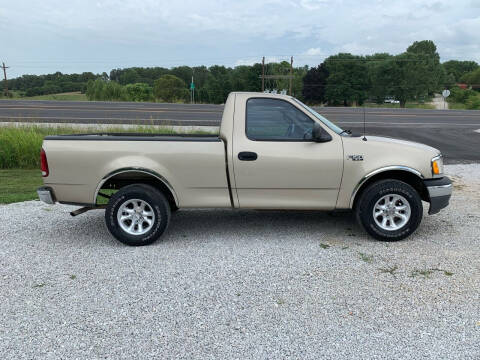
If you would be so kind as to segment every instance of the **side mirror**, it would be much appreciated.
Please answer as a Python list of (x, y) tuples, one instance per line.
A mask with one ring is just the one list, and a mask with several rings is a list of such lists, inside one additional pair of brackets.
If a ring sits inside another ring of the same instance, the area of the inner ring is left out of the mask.
[(332, 139), (331, 135), (326, 132), (319, 124), (315, 122), (315, 123), (312, 130), (312, 140), (315, 142), (322, 143), (331, 141)]

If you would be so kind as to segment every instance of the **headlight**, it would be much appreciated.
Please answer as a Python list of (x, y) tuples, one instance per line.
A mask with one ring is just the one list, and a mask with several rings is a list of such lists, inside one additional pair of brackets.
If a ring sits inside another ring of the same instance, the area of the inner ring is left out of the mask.
[(443, 157), (441, 154), (431, 159), (433, 160), (431, 160), (432, 173), (434, 176), (443, 174), (444, 169), (443, 168)]

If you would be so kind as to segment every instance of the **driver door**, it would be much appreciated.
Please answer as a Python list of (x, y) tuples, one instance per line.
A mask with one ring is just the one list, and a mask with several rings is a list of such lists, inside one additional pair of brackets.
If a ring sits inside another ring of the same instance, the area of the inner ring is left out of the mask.
[(334, 209), (335, 207), (343, 170), (343, 149), (341, 137), (329, 130), (322, 124), (323, 129), (332, 135), (332, 140), (325, 143), (312, 142), (312, 129), (315, 121), (293, 103), (283, 99), (276, 99), (265, 97), (248, 98), (246, 94), (237, 94), (234, 119), (233, 165), (238, 203), (240, 208), (301, 209)]

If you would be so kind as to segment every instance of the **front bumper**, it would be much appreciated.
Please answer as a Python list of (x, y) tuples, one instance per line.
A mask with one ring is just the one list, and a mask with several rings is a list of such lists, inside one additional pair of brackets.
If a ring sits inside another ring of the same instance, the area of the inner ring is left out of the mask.
[(43, 186), (37, 189), (37, 193), (39, 197), (39, 199), (45, 203), (50, 204), (55, 204), (56, 202), (56, 198), (54, 192), (52, 188), (47, 186)]
[(436, 214), (442, 209), (448, 206), (449, 202), (452, 192), (453, 186), (451, 180), (447, 177), (438, 178), (425, 180), (424, 179), (424, 183), (428, 191), (430, 202), (429, 214)]

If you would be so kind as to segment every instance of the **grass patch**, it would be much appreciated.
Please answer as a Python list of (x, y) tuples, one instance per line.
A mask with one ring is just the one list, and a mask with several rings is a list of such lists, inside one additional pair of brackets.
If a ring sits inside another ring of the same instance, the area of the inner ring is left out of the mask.
[(411, 272), (410, 277), (412, 277), (413, 278), (418, 276), (419, 275), (423, 276), (425, 278), (429, 278), (432, 273), (435, 272), (441, 272), (446, 276), (453, 276), (454, 273), (443, 269), (435, 268), (432, 268), (428, 269), (421, 269), (423, 270), (415, 269), (415, 270)]
[(323, 249), (327, 249), (330, 248), (330, 245), (322, 243), (320, 243), (320, 247)]
[(381, 268), (379, 269), (381, 273), (387, 273), (395, 277), (395, 273), (397, 269), (398, 271), (398, 267), (397, 265), (393, 265), (395, 266), (385, 268)]
[(429, 278), (433, 271), (429, 269), (424, 269), (418, 270), (420, 269), (416, 269), (411, 272), (410, 277), (414, 278), (420, 275), (424, 277), (425, 278)]
[(36, 191), (37, 188), (42, 185), (42, 179), (40, 170), (32, 170), (15, 169), (11, 170), (0, 170), (0, 204), (10, 203), (38, 199)]
[(279, 298), (276, 300), (276, 304), (280, 306), (280, 305), (284, 305), (285, 304), (285, 300), (283, 298)]
[[(44, 137), (48, 135), (71, 134), (78, 134), (106, 132), (115, 133), (127, 133), (168, 134), (177, 134), (179, 132), (170, 127), (144, 126), (139, 126), (128, 128), (117, 127), (101, 128), (56, 127), (37, 126), (33, 125), (25, 126), (11, 126), (0, 127), (0, 169), (39, 169), (40, 151)], [(194, 134), (210, 134), (209, 132), (200, 130), (188, 132)]]
[(466, 105), (462, 103), (452, 102), (448, 102), (448, 105), (449, 109), (454, 110), (464, 110), (466, 109)]
[(32, 288), (41, 288), (47, 285), (45, 284), (47, 283), (39, 283), (34, 285), (33, 284)]
[(79, 92), (68, 92), (66, 93), (50, 94), (46, 95), (42, 95), (27, 97), (22, 97), (22, 99), (29, 100), (45, 100), (66, 101), (88, 101), (86, 95)]
[(361, 260), (367, 263), (372, 263), (373, 259), (373, 255), (371, 255), (359, 252), (360, 253), (358, 253)]

